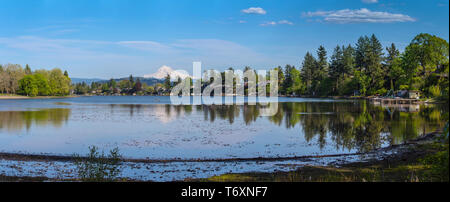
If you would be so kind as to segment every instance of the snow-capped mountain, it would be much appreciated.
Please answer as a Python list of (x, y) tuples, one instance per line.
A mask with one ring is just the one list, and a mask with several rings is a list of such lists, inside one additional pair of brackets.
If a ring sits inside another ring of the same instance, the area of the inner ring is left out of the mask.
[(161, 67), (155, 73), (147, 75), (144, 75), (144, 78), (150, 78), (163, 79), (169, 74), (172, 80), (174, 80), (178, 78), (179, 76), (182, 80), (183, 79), (191, 76), (185, 71), (181, 70), (174, 70), (170, 67), (165, 65)]

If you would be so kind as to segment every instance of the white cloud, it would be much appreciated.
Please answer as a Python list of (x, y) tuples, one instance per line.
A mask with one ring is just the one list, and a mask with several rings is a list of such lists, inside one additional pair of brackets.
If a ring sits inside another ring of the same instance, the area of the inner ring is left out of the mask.
[(279, 24), (284, 24), (293, 25), (293, 23), (289, 21), (285, 20), (282, 20), (277, 23)]
[(280, 62), (274, 62), (275, 59), (238, 43), (230, 41), (217, 39), (191, 39), (177, 40), (167, 43), (152, 41), (102, 41), (71, 39), (46, 38), (33, 36), (19, 36), (17, 37), (0, 37), (0, 52), (2, 56), (0, 59), (0, 63), (28, 63), (35, 68), (52, 67), (60, 67), (66, 69), (76, 77), (81, 77), (86, 76), (103, 78), (116, 77), (120, 77), (131, 74), (136, 75), (143, 75), (154, 71), (162, 65), (168, 65), (180, 69), (190, 70), (192, 66), (192, 61), (201, 61), (209, 68), (216, 68), (241, 67), (248, 65), (259, 67), (268, 65), (274, 65)]
[(256, 14), (265, 15), (267, 13), (263, 8), (259, 7), (249, 7), (251, 8), (241, 10), (241, 12), (248, 14)]
[(354, 10), (346, 9), (334, 11), (324, 11), (308, 12), (303, 14), (304, 17), (317, 17), (321, 19), (326, 22), (342, 24), (351, 23), (383, 23), (406, 22), (415, 22), (415, 19), (407, 15), (384, 12), (371, 11), (365, 8), (364, 8)]
[(244, 24), (242, 23), (246, 23), (248, 22), (244, 20), (240, 20), (239, 23)]
[(68, 52), (72, 53), (81, 52), (85, 50), (91, 50), (99, 46), (105, 46), (110, 45), (113, 43), (105, 41), (85, 40), (63, 39), (51, 39), (33, 36), (18, 36), (20, 37), (8, 38), (0, 38), (0, 45), (4, 45), (9, 48), (18, 49), (33, 52), (41, 52), (45, 53), (50, 52)]
[(293, 23), (289, 21), (285, 20), (281, 20), (277, 22), (273, 21), (271, 21), (260, 24), (262, 26), (274, 26), (278, 24), (281, 24), (279, 25), (284, 24), (289, 25), (293, 25)]
[(376, 3), (378, 3), (378, 0), (362, 0), (363, 3), (371, 4)]
[(171, 51), (171, 48), (169, 46), (162, 44), (158, 42), (150, 41), (119, 41), (121, 42), (117, 42), (117, 44), (127, 47), (145, 51), (163, 52), (167, 52)]
[(263, 26), (273, 26), (277, 25), (277, 22), (273, 21), (269, 21), (271, 22), (266, 22), (259, 25)]

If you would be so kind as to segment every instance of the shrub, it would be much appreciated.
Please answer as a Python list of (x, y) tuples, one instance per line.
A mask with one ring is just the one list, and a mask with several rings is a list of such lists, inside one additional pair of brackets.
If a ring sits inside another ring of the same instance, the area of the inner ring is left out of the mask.
[(433, 97), (437, 97), (441, 96), (441, 90), (439, 86), (430, 86), (428, 90), (429, 94)]
[(408, 90), (409, 88), (409, 86), (407, 85), (400, 85), (399, 89), (402, 90)]
[(101, 154), (96, 146), (89, 147), (90, 153), (85, 157), (80, 157), (79, 155), (75, 155), (77, 169), (79, 178), (83, 181), (93, 181), (97, 182), (114, 181), (120, 173), (120, 160), (121, 156), (119, 153), (119, 149), (117, 148), (110, 150), (110, 153), (107, 157), (102, 150)]
[(389, 90), (387, 90), (384, 88), (378, 90), (377, 89), (376, 94), (381, 95), (386, 95), (388, 91)]

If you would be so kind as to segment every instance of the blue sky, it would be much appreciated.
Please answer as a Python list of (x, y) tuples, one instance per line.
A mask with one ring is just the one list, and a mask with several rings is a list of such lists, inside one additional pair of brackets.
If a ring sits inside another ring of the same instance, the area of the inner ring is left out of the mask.
[(299, 67), (303, 57), (307, 51), (315, 51), (319, 45), (324, 45), (330, 53), (337, 44), (354, 44), (359, 36), (364, 35), (376, 34), (384, 46), (395, 42), (402, 50), (415, 35), (423, 32), (433, 34), (449, 40), (449, 0), (318, 0), (314, 1), (292, 0), (116, 0), (0, 0), (0, 63), (16, 63), (24, 65), (28, 63), (34, 69), (59, 67), (68, 70), (72, 77), (98, 78), (122, 77), (131, 74), (139, 76), (155, 72), (161, 65), (168, 65), (175, 69), (183, 69), (191, 72), (193, 61), (201, 61), (204, 68), (222, 70), (229, 67), (242, 68), (247, 65), (259, 69), (267, 69), (280, 65), (291, 64)]

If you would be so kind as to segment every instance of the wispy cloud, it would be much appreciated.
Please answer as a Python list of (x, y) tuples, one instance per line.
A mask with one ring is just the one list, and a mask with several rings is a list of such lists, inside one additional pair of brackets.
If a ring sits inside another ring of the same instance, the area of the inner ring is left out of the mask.
[(267, 13), (263, 8), (259, 7), (249, 7), (251, 8), (241, 10), (242, 13), (251, 14), (256, 14), (265, 15)]
[(111, 45), (113, 43), (105, 41), (85, 40), (61, 39), (52, 39), (40, 37), (32, 36), (18, 36), (20, 37), (4, 38), (5, 37), (0, 38), (0, 45), (4, 45), (8, 48), (24, 50), (24, 51), (37, 52), (78, 52), (84, 49), (85, 50), (91, 49), (95, 47), (107, 45)]
[(134, 48), (135, 49), (144, 51), (161, 52), (168, 52), (172, 51), (172, 48), (171, 47), (158, 42), (150, 41), (119, 41), (121, 42), (117, 42), (117, 44), (130, 48)]
[(271, 22), (266, 22), (259, 25), (263, 26), (274, 26), (278, 24), (274, 21), (269, 21)]
[(357, 9), (356, 10), (346, 9), (334, 11), (320, 11), (303, 13), (304, 17), (312, 18), (317, 17), (321, 21), (332, 23), (346, 24), (347, 23), (383, 23), (406, 22), (414, 22), (417, 20), (407, 15), (391, 13), (387, 12), (369, 11), (371, 10), (365, 8)]
[(282, 24), (293, 25), (293, 23), (289, 21), (285, 20), (282, 20), (278, 22), (278, 24)]
[(378, 3), (378, 0), (362, 0), (363, 3), (371, 4)]
[(293, 25), (293, 23), (287, 20), (281, 20), (277, 22), (275, 21), (271, 21), (260, 24), (262, 26), (274, 26), (279, 24), (281, 25), (285, 24), (286, 25)]
[(38, 33), (43, 33), (53, 35), (62, 35), (71, 33), (80, 32), (82, 26), (76, 26), (58, 25), (50, 25), (48, 26), (36, 27), (24, 30), (27, 32), (35, 34)]
[[(166, 43), (154, 41), (104, 41), (69, 39), (63, 39), (47, 38), (32, 36), (20, 36), (16, 37), (0, 37), (0, 51), (2, 55), (1, 61), (12, 62), (16, 62), (24, 60), (36, 67), (36, 65), (45, 63), (45, 67), (52, 67), (56, 66), (65, 68), (70, 66), (70, 72), (79, 76), (78, 68), (82, 72), (90, 72), (91, 76), (99, 77), (106, 76), (123, 76), (131, 73), (141, 75), (153, 72), (161, 65), (169, 65), (179, 69), (190, 69), (192, 61), (201, 61), (210, 68), (214, 68), (241, 67), (245, 65), (259, 66), (269, 64), (274, 64), (273, 59), (248, 47), (235, 42), (217, 39), (181, 39)], [(134, 72), (129, 72), (131, 68)]]

